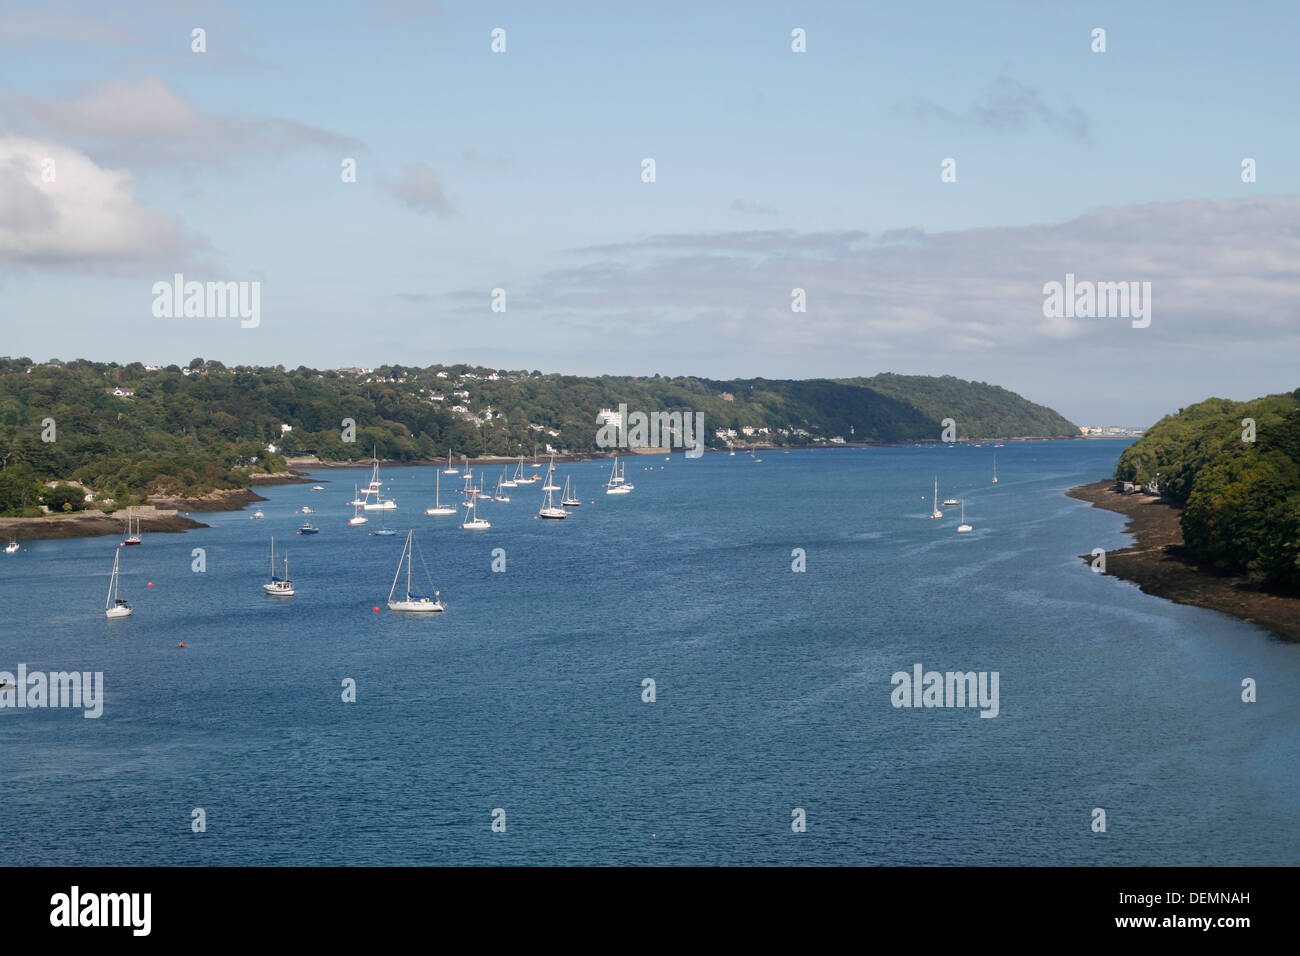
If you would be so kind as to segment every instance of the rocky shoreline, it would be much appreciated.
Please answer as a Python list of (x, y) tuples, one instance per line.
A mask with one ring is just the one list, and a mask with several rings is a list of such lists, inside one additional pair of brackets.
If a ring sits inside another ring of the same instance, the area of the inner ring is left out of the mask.
[[(1113, 481), (1107, 480), (1073, 488), (1066, 492), (1068, 496), (1128, 517), (1125, 531), (1136, 536), (1136, 546), (1106, 552), (1104, 573), (1135, 583), (1144, 592), (1179, 603), (1216, 610), (1264, 628), (1287, 641), (1300, 642), (1300, 599), (1270, 594), (1251, 589), (1242, 576), (1225, 572), (1203, 563), (1186, 553), (1180, 523), (1181, 507), (1171, 501), (1147, 495), (1115, 492)], [(1087, 561), (1093, 561), (1091, 554), (1080, 556)]]
[[(78, 513), (54, 515), (31, 518), (0, 517), (0, 538), (6, 540), (26, 541), (124, 535), (124, 518), (100, 511), (88, 511)], [(141, 531), (147, 533), (179, 533), (210, 526), (182, 515), (171, 509), (158, 510), (139, 508), (133, 510), (133, 516), (140, 518)]]

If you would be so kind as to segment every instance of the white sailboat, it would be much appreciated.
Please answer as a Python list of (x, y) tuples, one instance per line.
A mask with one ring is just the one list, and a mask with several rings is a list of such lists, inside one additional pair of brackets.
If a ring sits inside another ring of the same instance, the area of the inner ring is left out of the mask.
[[(377, 458), (377, 447), (372, 462), (372, 477), (366, 492), (361, 497), (363, 502), (361, 506), (363, 510), (396, 510), (396, 499), (384, 499), (381, 492), (382, 486), (379, 477), (379, 462)], [(376, 500), (370, 501), (372, 494)]]
[[(434, 591), (433, 597), (412, 592), (412, 561), (418, 545), (411, 529), (408, 534), (390, 592), (387, 605), (391, 611), (415, 612), (442, 612), (446, 607), (439, 599), (440, 591)], [(405, 589), (402, 597), (398, 597), (397, 588), (404, 563), (406, 567), (406, 576)], [(421, 561), (431, 591), (432, 583), (421, 554)]]
[(457, 508), (451, 505), (443, 506), (440, 503), (440, 475), (435, 471), (435, 506), (430, 509), (426, 509), (424, 513), (429, 516), (448, 515), (452, 515), (457, 513)]
[(270, 580), (262, 585), (267, 594), (275, 596), (293, 596), (295, 592), (295, 587), (288, 575), (288, 562), (287, 553), (284, 557), (284, 577), (275, 575), (275, 564), (274, 539), (272, 535), (271, 541), (270, 562)]
[(547, 472), (546, 481), (542, 490), (551, 491), (557, 491), (561, 490), (559, 486), (554, 483), (553, 475), (555, 471), (554, 460), (552, 455)]
[(542, 506), (538, 513), (541, 518), (548, 519), (566, 519), (569, 513), (562, 507), (555, 505), (554, 500), (554, 488), (548, 480), (548, 484), (544, 491), (544, 497)]
[(570, 479), (567, 475), (561, 502), (562, 507), (581, 507), (581, 502), (576, 495), (576, 484), (571, 489)]
[(448, 460), (448, 464), (446, 469), (441, 473), (452, 475), (459, 474), (459, 470), (452, 466), (452, 454), (451, 449), (449, 449)]
[(504, 492), (505, 486), (505, 470), (503, 469), (502, 477), (498, 479), (496, 491), (494, 498), (496, 502), (509, 503), (510, 499)]
[(625, 472), (626, 462), (624, 462), (619, 465), (618, 484), (622, 487), (626, 488), (629, 492), (634, 490), (635, 486), (627, 481), (625, 477)]
[(993, 459), (993, 472), (992, 483), (997, 483), (998, 481), (996, 470), (996, 454), (994, 454)]
[(133, 526), (131, 512), (129, 508), (126, 520), (126, 534), (122, 543), (124, 545), (138, 545), (142, 543), (142, 536), (140, 528), (140, 519), (136, 518)]
[(517, 487), (517, 483), (514, 479), (507, 476), (507, 469), (503, 467), (502, 478), (499, 483), (500, 488), (510, 488)]
[(956, 531), (960, 533), (969, 532), (973, 530), (973, 526), (966, 523), (964, 516), (964, 500), (962, 501), (961, 522)]
[(939, 506), (939, 500), (937, 494), (937, 477), (936, 475), (934, 487), (934, 495), (932, 499), (932, 511), (929, 517), (932, 519), (939, 519), (943, 517), (943, 514)]
[(632, 486), (627, 485), (620, 471), (619, 463), (617, 457), (614, 456), (610, 479), (606, 486), (606, 495), (621, 495), (631, 493)]
[(361, 514), (362, 502), (359, 498), (353, 500), (354, 510), (354, 516), (348, 520), (349, 526), (356, 526), (366, 524), (369, 520)]
[(466, 516), (466, 520), (462, 523), (461, 528), (465, 530), (485, 530), (491, 527), (490, 522), (477, 516), (476, 503), (477, 505), (477, 497), (472, 497), (469, 501), (465, 502), (465, 506), (468, 510)]
[(119, 565), (121, 552), (119, 548), (115, 553), (115, 559), (106, 600), (105, 612), (106, 618), (111, 619), (123, 618), (131, 616), (133, 610), (130, 604), (120, 597), (118, 588), (119, 584)]

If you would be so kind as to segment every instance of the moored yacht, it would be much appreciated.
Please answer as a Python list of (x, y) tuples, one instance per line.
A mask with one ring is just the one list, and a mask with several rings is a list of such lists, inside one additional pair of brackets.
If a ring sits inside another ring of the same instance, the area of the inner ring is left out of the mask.
[[(387, 604), (390, 610), (404, 612), (442, 612), (446, 606), (439, 600), (440, 592), (435, 590), (433, 596), (412, 592), (412, 560), (418, 547), (412, 528), (408, 534), (390, 592)], [(401, 576), (403, 564), (406, 568), (405, 590), (400, 598), (397, 589), (399, 580)], [(433, 590), (431, 580), (421, 554), (421, 560), (429, 586), (429, 590)]]

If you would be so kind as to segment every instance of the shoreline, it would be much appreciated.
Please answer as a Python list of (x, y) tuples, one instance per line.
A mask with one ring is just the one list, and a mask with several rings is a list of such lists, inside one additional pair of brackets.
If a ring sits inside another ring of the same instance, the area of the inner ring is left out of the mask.
[[(26, 518), (0, 517), (0, 538), (19, 542), (124, 535), (124, 519), (99, 511)], [(140, 519), (140, 531), (150, 533), (180, 533), (211, 526), (178, 514), (175, 510), (163, 509), (152, 511), (137, 507), (132, 516)]]
[[(1229, 615), (1265, 629), (1286, 642), (1300, 642), (1300, 598), (1274, 595), (1245, 587), (1245, 578), (1200, 562), (1185, 551), (1180, 523), (1181, 506), (1160, 498), (1139, 494), (1123, 494), (1113, 490), (1114, 481), (1107, 480), (1074, 487), (1065, 492), (1068, 497), (1089, 503), (1094, 507), (1124, 515), (1128, 520), (1123, 531), (1137, 538), (1134, 546), (1105, 552), (1105, 574), (1136, 584), (1143, 592), (1179, 603), (1201, 607)], [(1080, 556), (1087, 562), (1093, 561), (1092, 554)]]

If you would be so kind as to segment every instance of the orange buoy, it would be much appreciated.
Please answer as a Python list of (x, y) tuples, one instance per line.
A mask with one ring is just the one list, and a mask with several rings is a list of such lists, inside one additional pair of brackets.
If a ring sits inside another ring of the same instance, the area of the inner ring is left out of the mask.
[(153, 582), (148, 582), (147, 586), (150, 588), (154, 587), (153, 586)]
[(186, 646), (184, 642), (178, 642), (178, 647), (183, 649)]
[(373, 609), (373, 613), (378, 613), (380, 609), (377, 605)]

